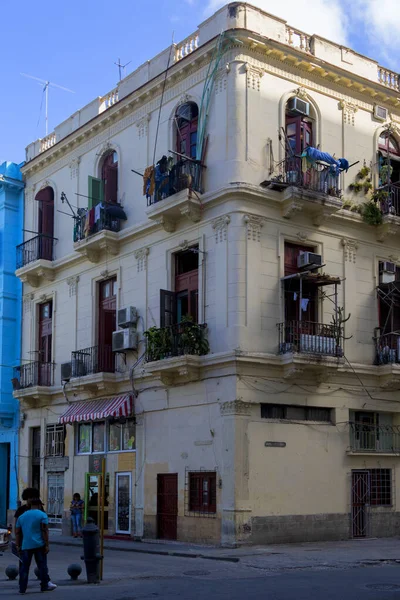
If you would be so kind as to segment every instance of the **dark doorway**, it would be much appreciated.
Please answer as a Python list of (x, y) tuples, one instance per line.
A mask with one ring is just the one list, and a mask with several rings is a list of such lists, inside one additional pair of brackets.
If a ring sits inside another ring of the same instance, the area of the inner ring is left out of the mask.
[(53, 260), (54, 223), (54, 191), (50, 186), (40, 190), (35, 199), (39, 202), (38, 222), (39, 244), (39, 258), (47, 260)]
[(40, 468), (41, 446), (41, 442), (40, 427), (33, 427), (31, 433), (31, 446), (32, 450), (31, 455), (31, 486), (39, 490), (40, 490)]
[(45, 386), (51, 386), (51, 382), (52, 346), (52, 302), (50, 301), (39, 305), (39, 334), (38, 347), (39, 351), (38, 372), (38, 385)]
[(116, 290), (117, 284), (116, 277), (108, 280), (101, 282), (99, 286), (99, 310), (98, 333), (98, 372), (114, 372), (114, 356), (112, 352), (112, 335), (116, 328)]
[(354, 538), (366, 537), (368, 534), (368, 507), (370, 503), (370, 475), (368, 471), (352, 471), (352, 534)]
[(161, 539), (177, 540), (177, 534), (178, 497), (178, 474), (157, 474), (157, 537)]

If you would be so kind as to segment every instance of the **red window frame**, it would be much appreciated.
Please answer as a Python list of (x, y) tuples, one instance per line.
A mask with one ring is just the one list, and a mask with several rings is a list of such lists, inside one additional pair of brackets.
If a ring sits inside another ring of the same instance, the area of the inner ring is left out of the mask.
[(189, 511), (193, 512), (212, 513), (216, 513), (216, 472), (191, 472), (188, 474), (189, 480)]

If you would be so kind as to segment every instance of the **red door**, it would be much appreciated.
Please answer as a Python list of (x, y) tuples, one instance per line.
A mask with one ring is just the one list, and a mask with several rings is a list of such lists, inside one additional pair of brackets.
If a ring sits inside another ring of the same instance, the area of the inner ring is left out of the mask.
[(39, 350), (38, 371), (38, 385), (47, 386), (51, 385), (52, 353), (52, 302), (50, 301), (39, 305), (39, 337), (38, 346)]
[(99, 290), (99, 306), (98, 341), (98, 351), (97, 362), (98, 372), (114, 372), (114, 356), (112, 352), (112, 334), (116, 329), (116, 287), (117, 283), (115, 277), (100, 283)]
[(177, 534), (178, 497), (178, 474), (157, 474), (157, 537), (161, 539), (177, 540)]
[(312, 137), (312, 126), (310, 122), (304, 121), (302, 116), (292, 117), (286, 116), (286, 135), (290, 149), (287, 147), (286, 166), (286, 171), (289, 175), (290, 183), (297, 184), (310, 182), (310, 172), (303, 173), (300, 155), (308, 146), (312, 146), (313, 142)]
[(49, 260), (53, 260), (53, 249), (54, 227), (54, 190), (50, 187), (46, 187), (37, 194), (36, 199), (39, 203), (38, 235), (38, 258)]

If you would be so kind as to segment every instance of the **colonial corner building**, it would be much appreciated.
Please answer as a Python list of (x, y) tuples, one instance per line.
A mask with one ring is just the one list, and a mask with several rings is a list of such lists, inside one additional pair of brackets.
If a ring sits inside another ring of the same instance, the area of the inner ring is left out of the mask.
[(284, 542), (399, 535), (400, 509), (400, 76), (350, 49), (294, 29), (284, 21), (244, 3), (233, 3), (219, 10), (184, 41), (169, 48), (126, 77), (108, 95), (96, 99), (56, 127), (52, 134), (29, 145), (22, 170), (25, 183), (25, 239), (17, 248), (17, 275), (23, 283), (22, 354), (14, 376), (14, 397), (19, 399), (25, 426), (20, 430), (19, 486), (39, 486), (52, 525), (70, 533), (69, 504), (75, 491), (85, 499), (85, 515), (98, 519), (99, 475), (103, 457), (106, 464), (106, 531), (110, 534), (228, 544)]

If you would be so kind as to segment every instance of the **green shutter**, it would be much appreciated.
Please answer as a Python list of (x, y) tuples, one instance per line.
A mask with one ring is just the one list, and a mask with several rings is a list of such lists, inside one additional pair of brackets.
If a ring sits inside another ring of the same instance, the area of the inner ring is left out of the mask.
[(96, 206), (98, 203), (103, 201), (103, 193), (104, 185), (103, 180), (90, 176), (88, 178), (88, 208), (90, 209)]

